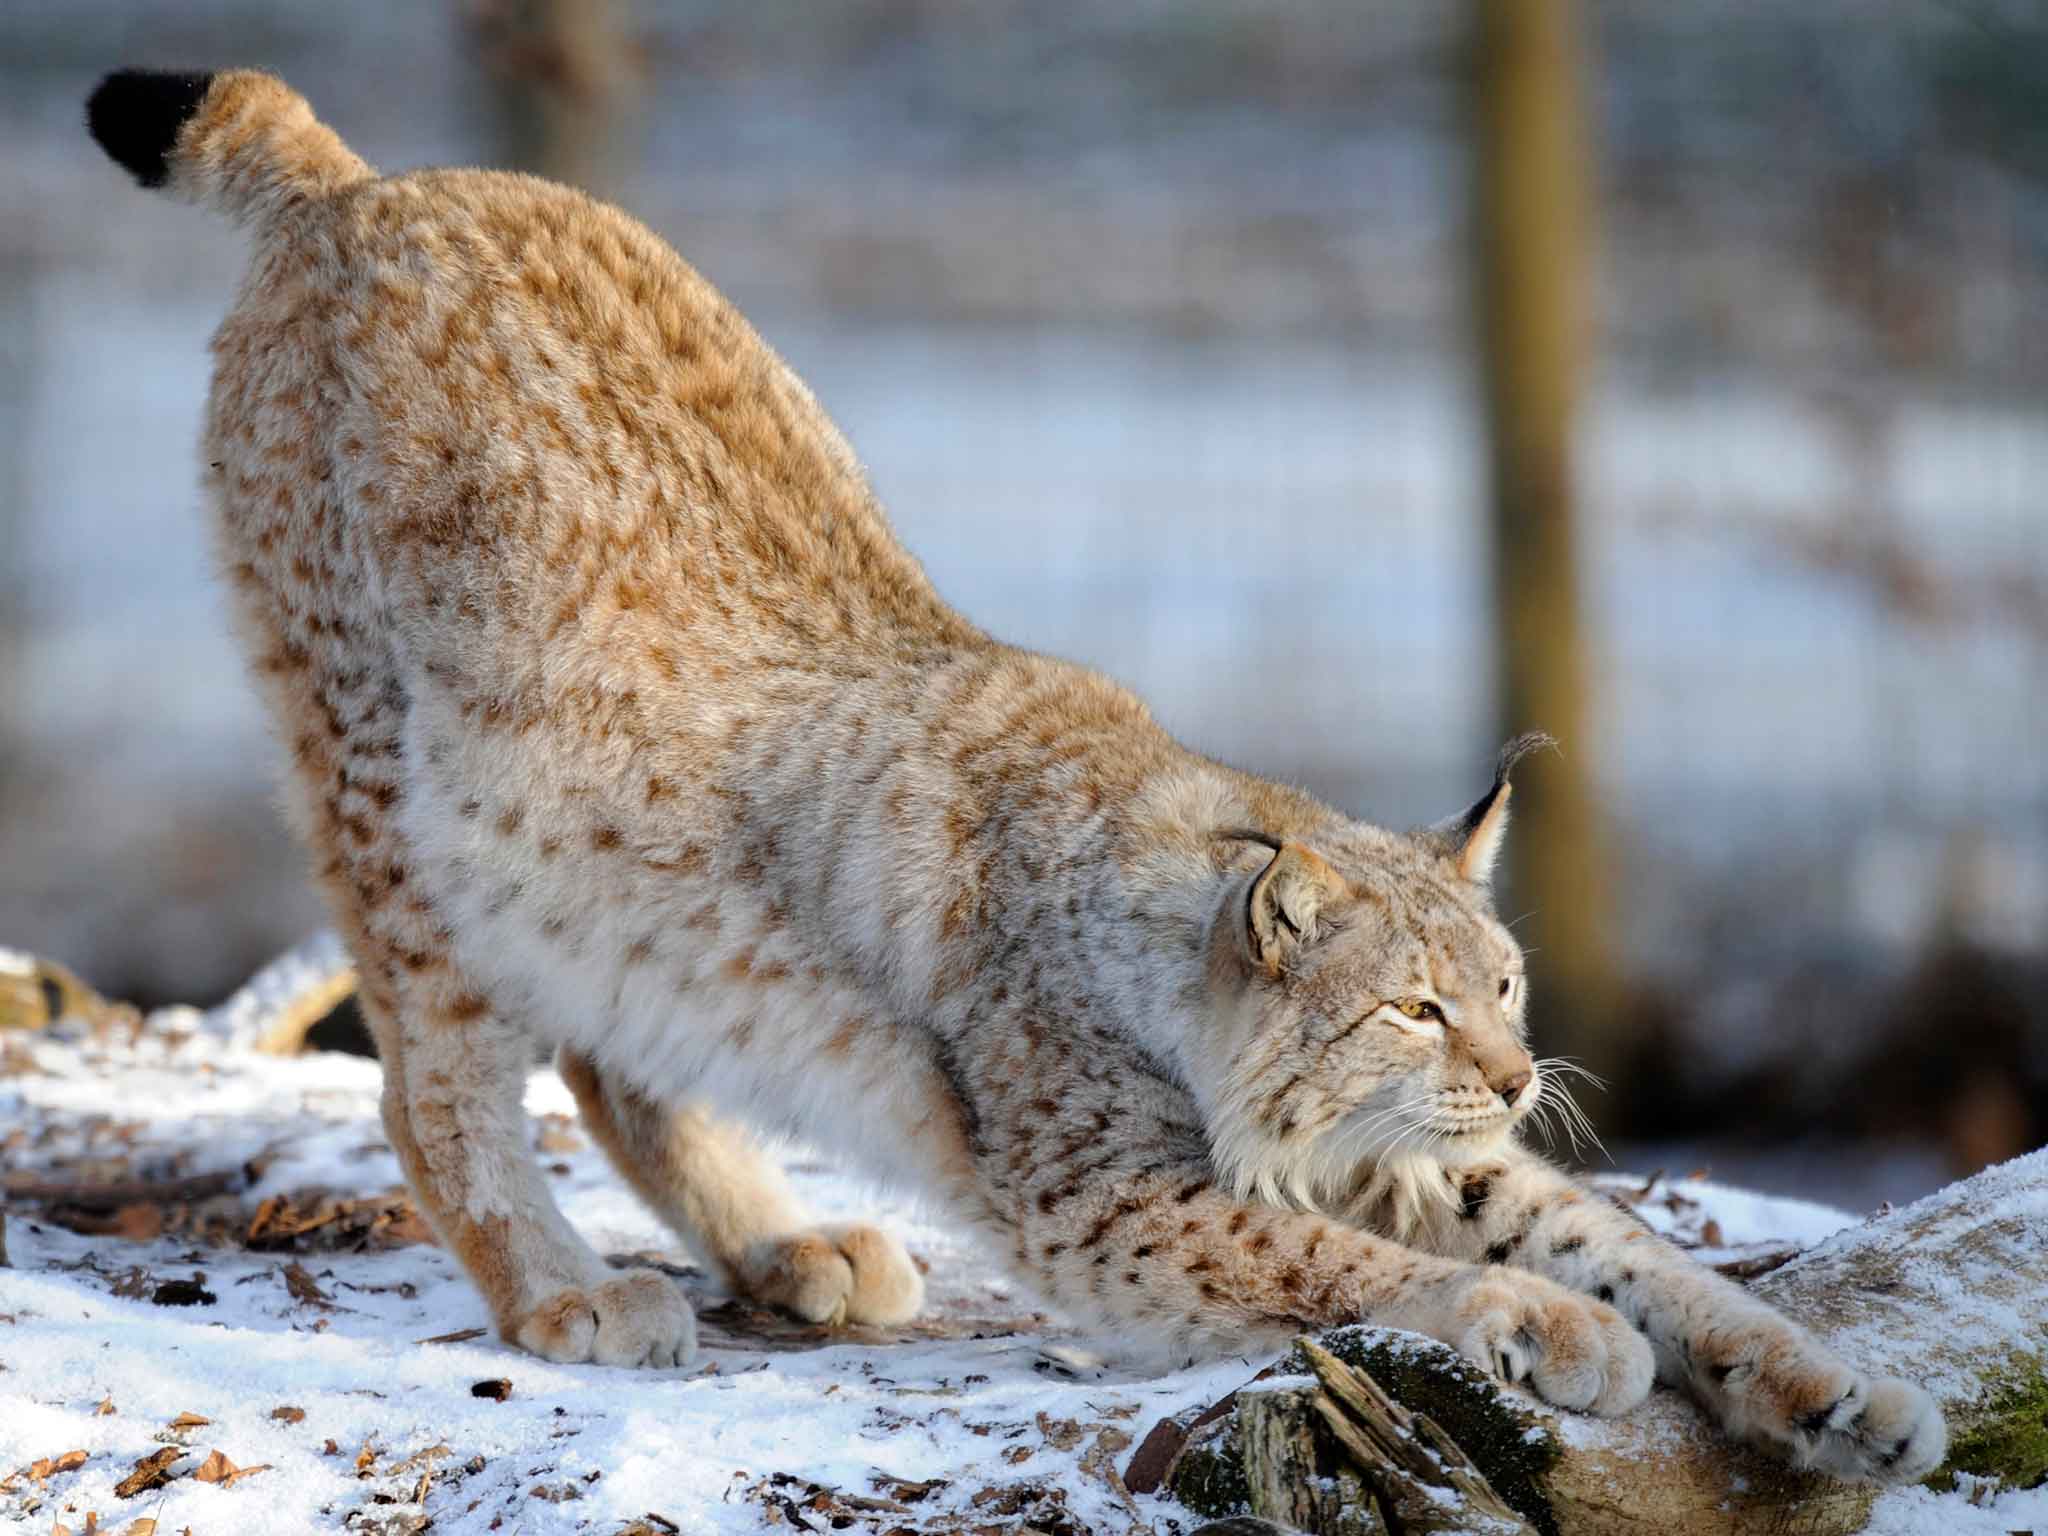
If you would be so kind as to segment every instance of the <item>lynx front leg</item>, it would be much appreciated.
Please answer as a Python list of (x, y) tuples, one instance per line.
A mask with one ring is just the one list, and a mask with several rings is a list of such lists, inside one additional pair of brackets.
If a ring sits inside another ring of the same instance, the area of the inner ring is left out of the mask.
[(615, 1275), (561, 1217), (527, 1148), (522, 1100), (527, 1052), (525, 1037), (498, 1017), (481, 993), (419, 984), (395, 999), (382, 987), (365, 986), (365, 1001), (384, 1065), (383, 1111), (388, 1133), (424, 1212), (487, 1299), (502, 1338), (553, 1361), (663, 1367), (686, 1363), (694, 1351), (694, 1320), (686, 1300), (671, 1282), (652, 1270)]
[(1577, 1187), (1561, 1173), (1527, 1156), (1464, 1171), (1459, 1186), (1461, 1214), (1440, 1225), (1442, 1252), (1523, 1267), (1611, 1302), (1645, 1331), (1655, 1348), (1661, 1380), (1688, 1388), (1733, 1435), (1776, 1449), (1797, 1465), (1818, 1467), (1844, 1478), (1883, 1482), (1916, 1482), (1940, 1465), (1947, 1447), (1941, 1411), (1922, 1389), (1897, 1378), (1871, 1378), (1853, 1369), (1804, 1329), (1735, 1284), (1697, 1264), (1600, 1197)]
[(812, 1322), (892, 1325), (910, 1319), (923, 1304), (923, 1279), (897, 1239), (865, 1224), (814, 1225), (779, 1170), (746, 1130), (690, 1106), (666, 1111), (582, 1056), (564, 1051), (558, 1068), (575, 1095), (587, 1126), (640, 1196), (697, 1251), (719, 1267), (732, 1289)]
[(1534, 1277), (1445, 1260), (1320, 1217), (1241, 1203), (1215, 1186), (1207, 1161), (1190, 1159), (1125, 1167), (1114, 1155), (1072, 1167), (1053, 1160), (1021, 1195), (1016, 1216), (1018, 1256), (1055, 1302), (1121, 1332), (1150, 1333), (1179, 1353), (1198, 1355), (1255, 1346), (1276, 1347), (1301, 1330), (1364, 1320), (1422, 1332), (1450, 1344), (1487, 1369), (1530, 1384), (1552, 1402), (1611, 1415), (1640, 1403), (1651, 1382), (1652, 1363), (1647, 1343), (1611, 1308)]

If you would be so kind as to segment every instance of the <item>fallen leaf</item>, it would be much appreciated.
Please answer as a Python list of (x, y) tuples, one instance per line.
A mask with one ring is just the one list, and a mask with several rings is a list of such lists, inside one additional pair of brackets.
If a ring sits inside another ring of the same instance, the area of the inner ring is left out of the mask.
[(1133, 1443), (1131, 1434), (1113, 1426), (1100, 1426), (1094, 1444), (1080, 1457), (1079, 1470), (1104, 1482), (1136, 1521), (1141, 1517), (1139, 1509), (1116, 1467), (1114, 1458)]
[(1717, 1248), (1725, 1245), (1723, 1231), (1716, 1219), (1709, 1218), (1702, 1227), (1700, 1239), (1703, 1245)]
[(1077, 1421), (1070, 1419), (1053, 1419), (1041, 1410), (1036, 1417), (1037, 1426), (1049, 1445), (1055, 1450), (1066, 1451), (1074, 1449), (1079, 1443), (1082, 1436), (1082, 1429)]
[(134, 1463), (131, 1473), (116, 1485), (114, 1491), (117, 1497), (127, 1499), (169, 1483), (174, 1478), (169, 1468), (188, 1453), (182, 1448), (173, 1446), (160, 1449)]
[(31, 1463), (28, 1469), (28, 1476), (40, 1486), (51, 1476), (78, 1469), (89, 1459), (88, 1452), (80, 1449), (63, 1453), (53, 1458), (41, 1458)]
[(922, 1502), (933, 1493), (949, 1486), (948, 1479), (936, 1479), (915, 1481), (882, 1475), (873, 1478), (873, 1485), (898, 1501), (908, 1504)]
[(498, 1378), (477, 1381), (470, 1387), (470, 1393), (473, 1397), (501, 1402), (507, 1401), (512, 1394), (512, 1382), (508, 1379)]
[(225, 1488), (231, 1487), (238, 1481), (270, 1468), (270, 1463), (239, 1468), (217, 1448), (212, 1450), (202, 1463), (192, 1474), (197, 1481), (219, 1485)]
[(289, 1424), (302, 1423), (306, 1417), (305, 1409), (292, 1405), (281, 1405), (271, 1411), (270, 1419)]
[(303, 1303), (326, 1303), (332, 1300), (331, 1295), (322, 1290), (314, 1276), (300, 1263), (293, 1261), (284, 1268), (283, 1275), (289, 1292), (294, 1299)]
[(537, 1151), (555, 1154), (580, 1151), (585, 1143), (574, 1129), (575, 1123), (573, 1117), (558, 1113), (549, 1113), (541, 1116), (541, 1126), (536, 1139)]
[(117, 1411), (112, 1399), (108, 1395), (93, 1410), (94, 1416), (113, 1416)]
[(370, 1443), (366, 1442), (358, 1453), (354, 1463), (356, 1469), (359, 1474), (365, 1473), (373, 1466), (378, 1454)]
[(188, 1411), (179, 1413), (167, 1426), (173, 1430), (178, 1430), (209, 1426), (213, 1423), (209, 1418)]
[[(122, 1530), (119, 1536), (154, 1536), (158, 1523), (152, 1518), (143, 1517), (136, 1520)], [(189, 1536), (189, 1527), (184, 1535)]]

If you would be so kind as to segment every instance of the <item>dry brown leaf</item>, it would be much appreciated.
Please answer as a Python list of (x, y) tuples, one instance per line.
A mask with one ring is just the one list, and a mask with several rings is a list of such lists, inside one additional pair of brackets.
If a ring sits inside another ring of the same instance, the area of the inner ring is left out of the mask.
[(90, 1458), (87, 1451), (80, 1449), (63, 1453), (53, 1458), (41, 1458), (31, 1463), (28, 1469), (28, 1476), (40, 1486), (51, 1476), (74, 1470), (83, 1465)]
[[(122, 1530), (119, 1536), (154, 1536), (158, 1523), (152, 1518), (143, 1517), (136, 1520)], [(188, 1527), (186, 1536), (190, 1536)]]
[(1053, 1449), (1060, 1451), (1071, 1451), (1080, 1443), (1083, 1431), (1079, 1423), (1071, 1419), (1054, 1419), (1041, 1410), (1036, 1417), (1037, 1427)]
[(355, 1459), (354, 1465), (359, 1474), (366, 1473), (373, 1465), (377, 1458), (377, 1452), (371, 1444), (366, 1442)]
[(1104, 1482), (1136, 1521), (1140, 1518), (1139, 1508), (1123, 1481), (1115, 1463), (1115, 1457), (1132, 1444), (1132, 1435), (1115, 1426), (1100, 1426), (1094, 1444), (1080, 1457), (1079, 1470)]
[(288, 1264), (282, 1273), (289, 1292), (294, 1299), (302, 1303), (327, 1303), (332, 1301), (331, 1295), (322, 1290), (313, 1274), (299, 1263), (295, 1261)]
[(113, 1416), (117, 1411), (112, 1398), (109, 1396), (102, 1399), (93, 1411), (94, 1416)]
[(548, 1113), (541, 1116), (541, 1125), (536, 1138), (536, 1149), (542, 1153), (555, 1154), (579, 1151), (585, 1144), (576, 1131), (574, 1117), (558, 1113)]
[(306, 1413), (303, 1408), (292, 1405), (281, 1405), (271, 1410), (270, 1419), (289, 1424), (296, 1424), (304, 1421)]
[(219, 1485), (227, 1489), (243, 1479), (270, 1468), (270, 1463), (239, 1468), (216, 1447), (192, 1474), (197, 1481)]
[(212, 1422), (209, 1418), (188, 1411), (179, 1413), (167, 1426), (173, 1430), (178, 1430), (210, 1426)]

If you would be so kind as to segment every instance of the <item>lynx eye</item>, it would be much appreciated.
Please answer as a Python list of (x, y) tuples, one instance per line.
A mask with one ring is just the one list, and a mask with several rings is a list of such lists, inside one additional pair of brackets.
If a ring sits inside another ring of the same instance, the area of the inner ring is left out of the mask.
[(1437, 1004), (1431, 1000), (1419, 998), (1406, 998), (1398, 1001), (1394, 1006), (1409, 1019), (1443, 1021), (1442, 1011)]
[(1499, 996), (1504, 999), (1508, 997), (1512, 987), (1512, 978), (1503, 977), (1499, 984)]

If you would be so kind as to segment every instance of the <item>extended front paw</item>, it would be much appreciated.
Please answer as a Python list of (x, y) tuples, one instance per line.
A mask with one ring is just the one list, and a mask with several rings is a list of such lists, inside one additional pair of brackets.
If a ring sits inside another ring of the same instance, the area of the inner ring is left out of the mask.
[(919, 1271), (897, 1239), (877, 1228), (864, 1225), (826, 1226), (757, 1242), (747, 1253), (741, 1267), (741, 1281), (750, 1297), (813, 1323), (893, 1325), (910, 1320), (923, 1304), (923, 1282)]
[(1832, 1355), (1822, 1344), (1773, 1317), (1744, 1328), (1724, 1328), (1695, 1348), (1694, 1370), (1731, 1432), (1778, 1447), (1797, 1466), (1814, 1467), (1848, 1480), (1885, 1483), (1914, 1483), (1938, 1468), (1947, 1453), (1946, 1427), (1939, 1408), (1924, 1390), (1898, 1378), (1867, 1378)]
[(510, 1332), (511, 1341), (542, 1358), (561, 1363), (588, 1362), (612, 1366), (663, 1368), (687, 1364), (695, 1353), (695, 1324), (689, 1303), (671, 1281), (652, 1270), (639, 1270), (588, 1287), (563, 1289), (550, 1295), (528, 1311)]
[(1447, 1341), (1506, 1382), (1528, 1382), (1546, 1400), (1563, 1407), (1607, 1415), (1625, 1413), (1643, 1401), (1654, 1379), (1654, 1357), (1648, 1341), (1613, 1308), (1526, 1272), (1485, 1269), (1467, 1284), (1455, 1305), (1456, 1334)]

